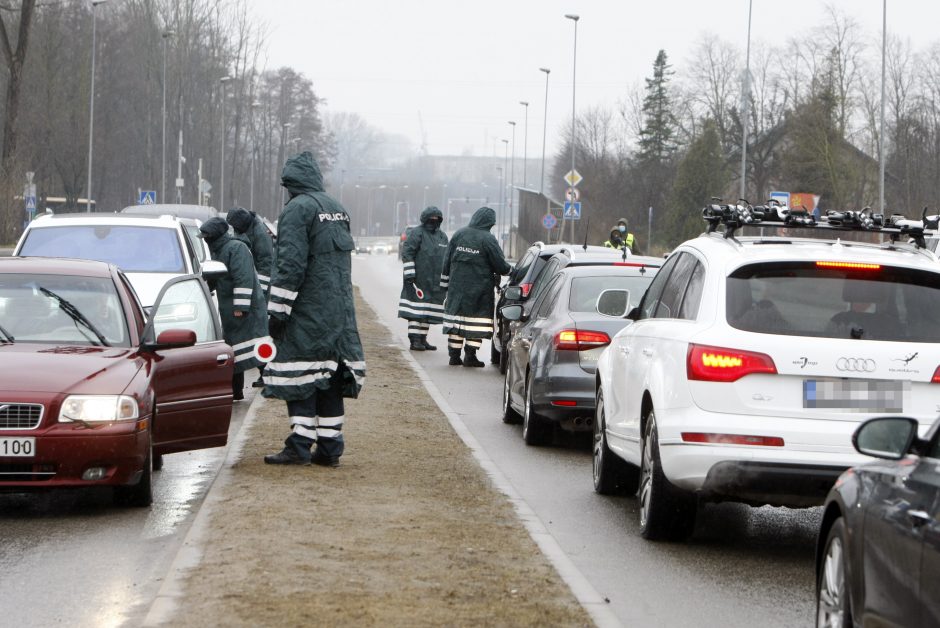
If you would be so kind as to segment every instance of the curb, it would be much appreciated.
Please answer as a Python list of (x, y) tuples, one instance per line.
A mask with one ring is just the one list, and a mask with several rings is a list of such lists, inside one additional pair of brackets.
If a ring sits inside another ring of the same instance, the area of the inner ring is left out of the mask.
[[(588, 613), (599, 628), (621, 628), (622, 624), (610, 608), (608, 602), (593, 586), (566, 554), (529, 505), (517, 492), (509, 480), (499, 469), (446, 400), (428, 374), (407, 349), (401, 347), (401, 353), (404, 361), (408, 363), (459, 437), (470, 450), (474, 458), (490, 478), (496, 488), (508, 498), (530, 536), (558, 573), (577, 600)], [(380, 319), (379, 320), (393, 336), (397, 337), (394, 331)]]
[(171, 564), (168, 572), (141, 625), (145, 627), (154, 627), (164, 625), (172, 619), (178, 606), (178, 599), (184, 596), (185, 592), (181, 584), (187, 572), (198, 564), (202, 558), (204, 541), (207, 533), (209, 518), (219, 500), (219, 493), (215, 489), (228, 483), (231, 476), (231, 467), (238, 460), (247, 437), (248, 428), (253, 424), (258, 407), (265, 400), (260, 393), (255, 395), (237, 432), (230, 443), (225, 457), (218, 472), (207, 489), (205, 496)]

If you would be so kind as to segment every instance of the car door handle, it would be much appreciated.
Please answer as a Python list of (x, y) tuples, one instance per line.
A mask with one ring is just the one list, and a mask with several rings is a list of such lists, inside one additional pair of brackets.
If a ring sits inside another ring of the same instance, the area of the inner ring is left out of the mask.
[(653, 354), (653, 350), (647, 348), (643, 348), (642, 352), (644, 356), (651, 357)]
[(216, 359), (219, 365), (223, 365), (227, 363), (230, 357), (228, 354), (218, 354)]
[(922, 510), (910, 510), (906, 512), (910, 518), (914, 527), (919, 527), (929, 522), (931, 519), (930, 515), (926, 512)]

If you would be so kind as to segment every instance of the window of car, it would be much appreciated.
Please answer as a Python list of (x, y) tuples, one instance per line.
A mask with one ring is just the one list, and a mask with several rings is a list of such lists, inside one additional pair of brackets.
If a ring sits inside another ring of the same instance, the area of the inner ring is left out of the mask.
[(550, 259), (537, 275), (533, 281), (533, 288), (529, 296), (530, 301), (536, 299), (541, 295), (552, 278), (556, 273), (561, 263), (556, 259)]
[(666, 282), (676, 263), (679, 255), (673, 255), (668, 258), (655, 277), (646, 292), (640, 305), (640, 314), (639, 319), (644, 319), (651, 318), (657, 307)]
[(704, 266), (700, 261), (696, 260), (695, 266), (690, 277), (679, 311), (678, 318), (689, 320), (695, 320), (697, 316), (703, 293), (704, 286), (705, 272)]
[(61, 257), (94, 260), (112, 263), (126, 272), (185, 273), (184, 257), (176, 228), (123, 225), (70, 225), (29, 229), (18, 256)]
[(572, 312), (596, 312), (597, 299), (604, 290), (611, 289), (627, 290), (629, 294), (629, 303), (627, 311), (637, 306), (642, 297), (652, 280), (651, 276), (637, 276), (605, 275), (603, 276), (585, 276), (573, 278), (569, 299), (568, 309)]
[(694, 256), (684, 252), (679, 254), (676, 264), (668, 279), (664, 285), (654, 317), (659, 318), (677, 318), (681, 301), (697, 261)]
[(152, 314), (155, 338), (163, 331), (170, 329), (185, 329), (194, 331), (198, 342), (207, 342), (219, 340), (213, 309), (200, 280), (195, 277), (169, 285)]
[(940, 342), (940, 329), (935, 320), (936, 312), (940, 311), (940, 273), (915, 269), (873, 265), (867, 269), (848, 267), (823, 267), (812, 261), (753, 263), (737, 269), (727, 278), (726, 315), (729, 324), (737, 329), (767, 334), (909, 342)]
[(194, 224), (187, 224), (183, 226), (187, 236), (187, 245), (197, 261), (193, 263), (193, 268), (199, 268), (202, 262), (206, 261), (206, 254), (205, 249), (199, 236), (200, 232), (198, 226)]
[(563, 285), (565, 283), (564, 278), (561, 274), (557, 274), (543, 293), (544, 295), (538, 307), (536, 316), (540, 319), (547, 318), (554, 309)]
[(111, 278), (40, 274), (0, 274), (0, 324), (15, 338), (16, 342), (91, 345), (101, 345), (98, 332), (110, 346), (129, 346), (129, 337), (125, 315), (115, 286)]
[(530, 249), (517, 264), (513, 270), (509, 279), (509, 284), (517, 284), (523, 279), (530, 266), (537, 255), (536, 251)]

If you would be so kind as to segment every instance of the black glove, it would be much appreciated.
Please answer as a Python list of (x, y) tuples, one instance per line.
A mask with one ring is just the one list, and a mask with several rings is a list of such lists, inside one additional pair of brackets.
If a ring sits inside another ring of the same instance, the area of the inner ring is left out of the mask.
[(287, 322), (271, 315), (268, 320), (268, 330), (269, 334), (273, 339), (277, 340), (282, 338), (286, 330)]

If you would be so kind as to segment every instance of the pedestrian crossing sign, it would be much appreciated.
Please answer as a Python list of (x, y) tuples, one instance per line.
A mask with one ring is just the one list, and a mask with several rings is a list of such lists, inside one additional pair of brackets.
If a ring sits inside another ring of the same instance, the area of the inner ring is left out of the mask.
[(570, 220), (580, 220), (581, 216), (581, 202), (573, 202), (569, 201), (564, 203), (564, 218)]
[(156, 190), (141, 190), (139, 194), (139, 205), (152, 205), (156, 204)]

